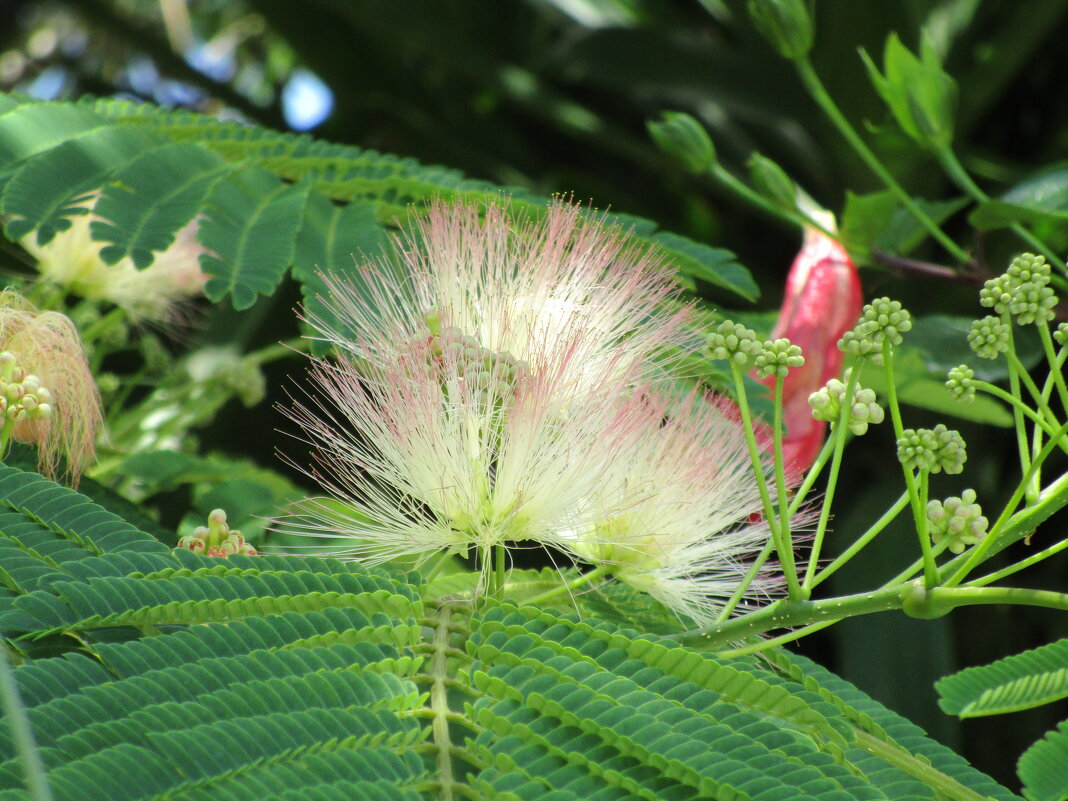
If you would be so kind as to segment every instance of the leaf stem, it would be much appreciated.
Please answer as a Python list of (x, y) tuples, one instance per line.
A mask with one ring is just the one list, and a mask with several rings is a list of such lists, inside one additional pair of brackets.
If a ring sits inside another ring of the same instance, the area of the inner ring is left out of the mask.
[(914, 218), (955, 258), (962, 263), (969, 263), (970, 256), (944, 233), (938, 225), (911, 197), (889, 172), (848, 121), (826, 89), (808, 58), (804, 57), (794, 61), (802, 82), (809, 93), (863, 161), (893, 193)]
[(827, 579), (843, 566), (868, 544), (892, 522), (909, 503), (909, 495), (907, 491), (902, 493), (896, 502), (866, 531), (859, 537), (840, 555), (825, 568), (813, 577), (810, 586), (814, 588)]
[(773, 441), (774, 465), (776, 485), (776, 499), (779, 505), (779, 537), (783, 547), (783, 555), (787, 559), (782, 564), (787, 583), (789, 598), (800, 599), (804, 593), (798, 582), (792, 537), (788, 514), (789, 499), (786, 485), (783, 450), (783, 399), (784, 376), (776, 375), (775, 379), (773, 409)]

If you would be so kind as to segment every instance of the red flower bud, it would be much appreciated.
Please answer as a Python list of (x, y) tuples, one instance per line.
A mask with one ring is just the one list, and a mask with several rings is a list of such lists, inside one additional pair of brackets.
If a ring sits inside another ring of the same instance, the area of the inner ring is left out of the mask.
[[(855, 323), (860, 314), (863, 302), (859, 277), (854, 263), (841, 245), (814, 227), (807, 227), (802, 248), (795, 259), (788, 275), (784, 301), (771, 339), (784, 337), (802, 348), (805, 364), (790, 371), (783, 386), (783, 414), (787, 431), (784, 440), (784, 458), (788, 471), (801, 473), (811, 465), (822, 445), (827, 423), (813, 419), (807, 398), (832, 378), (840, 377), (843, 356), (836, 343)], [(763, 382), (774, 387), (774, 378), (769, 378)]]

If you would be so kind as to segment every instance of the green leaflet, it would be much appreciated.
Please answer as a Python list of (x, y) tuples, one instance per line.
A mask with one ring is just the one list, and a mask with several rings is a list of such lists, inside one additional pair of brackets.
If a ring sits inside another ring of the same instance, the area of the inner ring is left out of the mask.
[(1068, 796), (1068, 721), (1063, 721), (1058, 725), (1057, 729), (1048, 733), (1021, 755), (1017, 767), (1019, 776), (1023, 784), (1024, 795), (1030, 801), (1064, 801)]
[[(320, 287), (317, 270), (349, 270), (356, 259), (376, 258), (388, 240), (386, 233), (405, 219), (409, 205), (435, 198), (463, 198), (480, 203), (502, 197), (501, 186), (466, 179), (457, 171), (380, 153), (139, 104), (107, 100), (77, 103), (18, 101), (3, 96), (6, 110), (0, 112), (0, 210), (6, 218), (6, 235), (15, 240), (36, 229), (42, 242), (68, 226), (86, 192), (104, 188), (92, 236), (107, 244), (101, 254), (110, 263), (129, 255), (137, 267), (146, 268), (183, 225), (202, 216), (198, 240), (212, 254), (202, 256), (202, 268), (212, 276), (205, 293), (215, 302), (230, 297), (237, 309), (248, 308), (258, 296), (272, 292), (290, 269), (301, 284), (306, 299), (313, 299)], [(748, 299), (756, 298), (757, 288), (747, 270), (729, 253), (666, 232), (657, 233), (651, 221), (611, 214), (631, 238), (665, 252), (678, 266), (681, 283), (690, 287), (697, 277)], [(517, 188), (502, 190), (517, 212), (540, 214), (546, 201)]]
[(1006, 713), (1028, 709), (1068, 697), (1068, 639), (1064, 639), (1008, 657), (987, 665), (972, 667), (941, 679), (935, 685), (940, 695), (939, 704), (946, 713), (965, 718)]

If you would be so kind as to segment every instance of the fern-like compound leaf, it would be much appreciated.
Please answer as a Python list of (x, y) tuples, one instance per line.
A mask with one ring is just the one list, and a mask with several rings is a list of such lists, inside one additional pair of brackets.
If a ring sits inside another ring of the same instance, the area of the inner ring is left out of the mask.
[(1062, 721), (1056, 729), (1048, 733), (1021, 755), (1017, 767), (1019, 777), (1023, 785), (1024, 796), (1030, 801), (1065, 801), (1068, 797), (1068, 721)]
[(1068, 697), (1068, 638), (1044, 646), (1002, 659), (987, 665), (972, 667), (941, 679), (935, 685), (940, 695), (939, 704), (945, 712), (964, 718), (998, 714), (1028, 709)]

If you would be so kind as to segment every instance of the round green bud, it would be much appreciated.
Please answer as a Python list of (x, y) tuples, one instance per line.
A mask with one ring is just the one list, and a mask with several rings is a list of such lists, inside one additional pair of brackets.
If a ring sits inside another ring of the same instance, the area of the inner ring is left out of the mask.
[(991, 315), (973, 322), (967, 336), (967, 340), (971, 348), (980, 358), (995, 359), (1002, 353), (1006, 352), (1009, 345), (1010, 331), (1009, 327), (1001, 317)]
[(944, 424), (939, 424), (933, 429), (906, 429), (897, 440), (897, 453), (899, 461), (907, 468), (913, 470), (925, 470), (932, 473), (945, 471), (948, 475), (962, 472), (966, 457), (965, 443), (958, 431), (948, 429)]
[(737, 364), (744, 369), (749, 367), (763, 350), (763, 346), (753, 330), (728, 320), (721, 323), (707, 336), (707, 353), (711, 359), (728, 359)]
[(989, 523), (976, 499), (976, 492), (971, 489), (965, 489), (960, 497), (951, 497), (943, 501), (932, 500), (927, 506), (927, 516), (930, 535), (936, 545), (947, 539), (947, 549), (958, 555), (968, 546), (976, 544), (985, 537)]
[(974, 370), (967, 365), (963, 364), (949, 370), (945, 384), (955, 398), (967, 401), (974, 400), (976, 390), (973, 382), (974, 376)]
[(910, 313), (902, 307), (900, 302), (884, 297), (874, 300), (863, 308), (862, 313), (856, 325), (839, 340), (838, 346), (841, 351), (853, 356), (870, 359), (874, 364), (881, 364), (883, 343), (888, 341), (892, 346), (902, 343), (902, 334), (910, 330), (912, 325)]
[(764, 342), (761, 350), (754, 359), (754, 366), (759, 377), (764, 378), (773, 376), (780, 377), (785, 377), (791, 367), (798, 367), (804, 365), (804, 358), (799, 346), (791, 344), (788, 339), (782, 338), (773, 341), (769, 340)]

